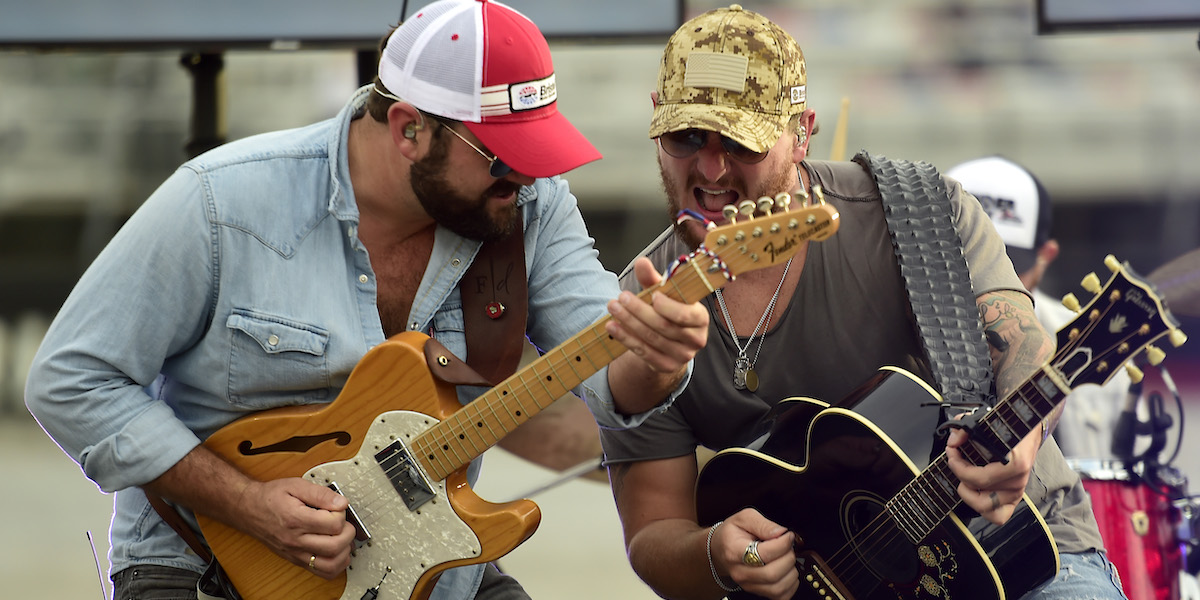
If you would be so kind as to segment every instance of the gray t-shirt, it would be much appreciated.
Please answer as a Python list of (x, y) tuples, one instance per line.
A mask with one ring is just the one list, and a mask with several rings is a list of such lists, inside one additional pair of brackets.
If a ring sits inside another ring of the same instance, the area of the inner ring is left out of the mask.
[[(839, 230), (831, 239), (810, 243), (796, 291), (786, 307), (779, 307), (759, 351), (756, 340), (750, 354), (759, 353), (754, 367), (760, 381), (757, 391), (735, 389), (732, 374), (737, 351), (712, 295), (702, 301), (710, 311), (709, 344), (697, 355), (690, 385), (667, 411), (653, 416), (637, 428), (622, 430), (603, 429), (601, 435), (607, 464), (691, 455), (699, 445), (715, 450), (746, 444), (746, 437), (772, 406), (788, 397), (806, 397), (833, 403), (869, 380), (881, 366), (899, 366), (929, 381), (929, 370), (908, 307), (907, 297), (888, 233), (878, 188), (858, 163), (810, 161), (803, 164), (813, 183), (821, 185), (826, 199), (839, 210)], [(1103, 547), (1087, 493), (1051, 438), (1039, 454), (1026, 491), (1046, 521), (1062, 553)], [(948, 178), (954, 216), (976, 295), (1001, 290), (1025, 291), (1005, 253), (1004, 245), (977, 201)], [(668, 229), (642, 253), (661, 271), (690, 250)], [(622, 277), (622, 287), (639, 292), (637, 280), (627, 271)]]

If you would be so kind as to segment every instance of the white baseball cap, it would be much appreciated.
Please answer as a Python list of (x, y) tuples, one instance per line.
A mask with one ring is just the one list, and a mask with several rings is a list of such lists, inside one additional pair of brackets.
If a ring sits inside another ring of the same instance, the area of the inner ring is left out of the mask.
[(959, 181), (965, 190), (978, 198), (1006, 245), (1007, 252), (1017, 273), (1023, 273), (1035, 264), (1037, 248), (1050, 239), (1052, 216), (1050, 199), (1045, 189), (1033, 174), (1023, 167), (998, 155), (964, 162), (947, 170), (945, 175)]

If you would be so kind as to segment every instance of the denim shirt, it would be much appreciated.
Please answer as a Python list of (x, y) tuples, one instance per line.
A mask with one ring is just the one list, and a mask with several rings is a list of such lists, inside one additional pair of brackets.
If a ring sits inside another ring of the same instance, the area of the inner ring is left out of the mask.
[[(265, 134), (226, 144), (181, 166), (137, 211), (86, 271), (55, 319), (35, 359), (26, 388), (27, 405), (43, 427), (104, 492), (116, 492), (110, 555), (113, 573), (137, 564), (158, 564), (200, 571), (203, 563), (149, 505), (139, 487), (167, 471), (210, 434), (237, 418), (265, 409), (333, 401), (361, 356), (385, 339), (376, 304), (376, 279), (367, 250), (357, 236), (359, 214), (350, 180), (346, 144), (350, 122), (361, 115), (368, 88), (360, 89), (334, 119), (297, 129)], [(563, 179), (542, 179), (520, 190), (529, 296), (528, 337), (538, 347), (551, 349), (607, 314), (606, 303), (619, 293), (616, 278), (602, 268), (576, 203)], [(431, 255), (410, 312), (408, 329), (429, 333), (459, 357), (466, 358), (463, 312), (457, 285), (481, 245), (438, 226)], [(615, 414), (605, 368), (577, 389), (604, 427), (635, 426), (649, 414), (626, 416)], [(472, 598), (482, 574), (481, 564), (444, 572), (433, 598)], [(460, 401), (467, 402), (482, 390), (459, 388)], [(470, 472), (473, 483), (480, 461), (476, 460)]]

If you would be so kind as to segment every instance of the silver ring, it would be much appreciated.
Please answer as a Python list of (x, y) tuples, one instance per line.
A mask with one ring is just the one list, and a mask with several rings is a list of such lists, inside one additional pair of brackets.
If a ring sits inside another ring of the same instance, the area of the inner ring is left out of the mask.
[(753, 540), (747, 547), (743, 554), (742, 561), (745, 564), (752, 567), (759, 567), (765, 565), (758, 553), (757, 549), (759, 542), (758, 540)]
[(989, 496), (991, 503), (991, 508), (993, 512), (999, 509), (1001, 505), (1000, 501), (996, 492), (992, 491)]
[(309, 569), (315, 571), (315, 563), (316, 557), (315, 555), (311, 555), (308, 564)]

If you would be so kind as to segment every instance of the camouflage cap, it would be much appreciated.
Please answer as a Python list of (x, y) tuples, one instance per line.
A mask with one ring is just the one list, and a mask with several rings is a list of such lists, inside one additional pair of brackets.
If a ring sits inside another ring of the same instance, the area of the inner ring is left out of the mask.
[(727, 8), (712, 10), (687, 21), (671, 37), (663, 53), (658, 82), (658, 104), (654, 110), (648, 137), (655, 138), (667, 132), (696, 128), (718, 132), (757, 152), (766, 152), (779, 140), (789, 119), (806, 109), (806, 71), (803, 54), (795, 39), (767, 18), (734, 4)]

